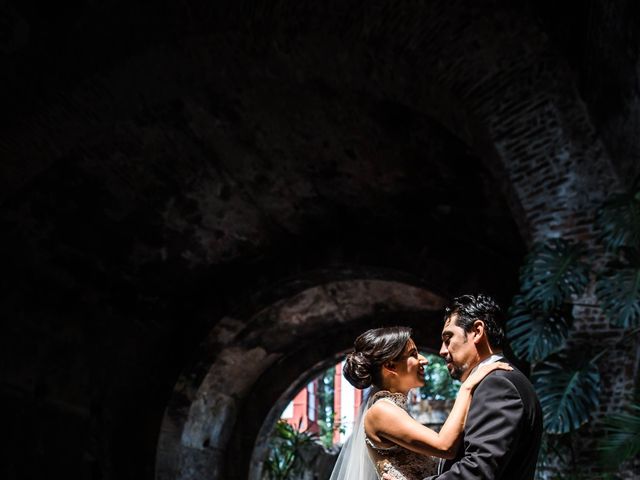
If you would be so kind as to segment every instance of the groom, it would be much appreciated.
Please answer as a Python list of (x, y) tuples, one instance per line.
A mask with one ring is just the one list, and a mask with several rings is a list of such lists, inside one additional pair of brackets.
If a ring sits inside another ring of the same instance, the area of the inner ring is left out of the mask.
[[(536, 393), (528, 379), (518, 369), (510, 371), (498, 370), (489, 375), (476, 387), (465, 427), (456, 457), (443, 463), (440, 474), (429, 478), (429, 480), (482, 479), (529, 480), (534, 476), (542, 434), (542, 414)], [(502, 344), (504, 340), (504, 319), (500, 308), (491, 297), (484, 295), (466, 295), (454, 299), (452, 304), (446, 309), (440, 354), (446, 361), (449, 373), (453, 378), (463, 381), (480, 365), (502, 360)]]
[[(542, 415), (539, 402), (530, 381), (515, 367), (513, 371), (497, 370), (486, 377), (477, 387), (474, 393), (463, 435), (455, 459), (442, 462), (439, 475), (429, 477), (424, 480), (484, 479), (533, 480), (542, 432)], [(463, 381), (480, 365), (502, 360), (502, 346), (504, 339), (504, 320), (501, 310), (491, 297), (483, 295), (465, 295), (454, 299), (452, 305), (446, 309), (440, 354), (446, 361), (451, 377)]]

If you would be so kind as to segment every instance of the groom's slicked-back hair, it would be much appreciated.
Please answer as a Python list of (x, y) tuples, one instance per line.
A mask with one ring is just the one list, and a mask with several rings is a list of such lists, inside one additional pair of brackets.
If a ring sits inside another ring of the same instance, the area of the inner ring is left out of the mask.
[(477, 320), (482, 320), (485, 326), (485, 330), (489, 343), (493, 347), (502, 347), (504, 339), (504, 332), (505, 318), (501, 309), (494, 299), (487, 295), (480, 294), (476, 295), (465, 295), (454, 298), (451, 304), (445, 308), (445, 320), (455, 314), (456, 316), (456, 325), (462, 328), (467, 332), (472, 330), (473, 323)]

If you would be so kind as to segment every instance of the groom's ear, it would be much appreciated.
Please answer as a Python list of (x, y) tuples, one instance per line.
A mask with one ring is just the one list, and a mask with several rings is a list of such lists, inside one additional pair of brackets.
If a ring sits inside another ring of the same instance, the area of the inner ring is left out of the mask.
[(472, 334), (474, 343), (479, 343), (485, 336), (485, 325), (483, 321), (481, 320), (475, 320), (472, 327), (471, 334)]

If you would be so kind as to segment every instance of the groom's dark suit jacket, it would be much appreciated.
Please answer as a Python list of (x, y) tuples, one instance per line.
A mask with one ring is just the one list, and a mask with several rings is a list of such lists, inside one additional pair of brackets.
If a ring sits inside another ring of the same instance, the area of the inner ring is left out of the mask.
[(538, 399), (529, 380), (515, 366), (513, 371), (497, 370), (487, 375), (475, 389), (461, 443), (455, 459), (445, 461), (443, 470), (444, 474), (428, 477), (428, 480), (485, 480), (533, 480), (542, 433), (542, 414)]

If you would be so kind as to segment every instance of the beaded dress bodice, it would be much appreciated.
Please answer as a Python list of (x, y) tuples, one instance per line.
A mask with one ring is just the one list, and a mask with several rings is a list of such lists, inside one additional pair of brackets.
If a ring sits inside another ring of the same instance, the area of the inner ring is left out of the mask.
[[(369, 454), (373, 461), (379, 478), (385, 473), (390, 475), (396, 480), (420, 480), (430, 475), (435, 475), (437, 471), (439, 459), (418, 454), (398, 445), (394, 445), (389, 447), (380, 447), (375, 445), (369, 438), (365, 436), (365, 440)], [(402, 409), (407, 410), (406, 396), (400, 393), (392, 393), (384, 390), (378, 392), (371, 398), (370, 405), (378, 401), (385, 401), (390, 402)]]

